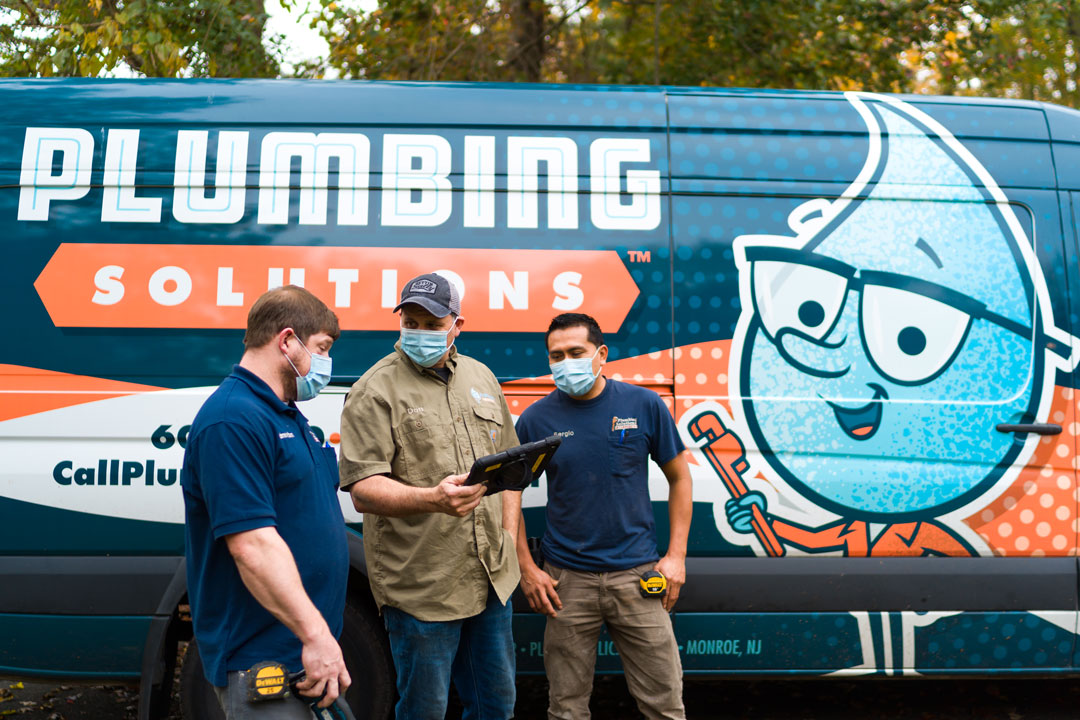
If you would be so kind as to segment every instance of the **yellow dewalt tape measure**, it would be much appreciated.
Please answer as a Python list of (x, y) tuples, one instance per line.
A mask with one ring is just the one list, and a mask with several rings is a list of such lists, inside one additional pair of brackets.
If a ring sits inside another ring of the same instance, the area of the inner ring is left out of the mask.
[(657, 598), (663, 597), (667, 589), (667, 581), (665, 576), (657, 570), (650, 570), (643, 574), (639, 580), (640, 590), (642, 596), (646, 598), (656, 597)]
[(287, 670), (283, 664), (276, 662), (264, 662), (256, 665), (248, 670), (248, 683), (249, 699), (253, 701), (272, 700), (286, 697), (290, 694)]

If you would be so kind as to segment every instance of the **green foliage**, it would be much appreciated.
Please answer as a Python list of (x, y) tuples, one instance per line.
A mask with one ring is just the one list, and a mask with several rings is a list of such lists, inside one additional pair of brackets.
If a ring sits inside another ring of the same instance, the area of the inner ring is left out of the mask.
[[(945, 32), (963, 18), (960, 4), (925, 0), (742, 0), (733, 3), (702, 0), (559, 0), (521, 2), (473, 0), (383, 0), (368, 14), (326, 1), (320, 22), (332, 49), (328, 63), (345, 77), (442, 80), (452, 79), (497, 80), (539, 79), (555, 81), (810, 88), (904, 90), (913, 82), (914, 69), (904, 64), (901, 53), (905, 48), (938, 42)], [(520, 62), (530, 49), (534, 53), (529, 64)]]
[(1049, 101), (1080, 107), (1080, 91), (1077, 87), (1077, 65), (1080, 46), (1080, 2), (1069, 0), (1053, 2), (1023, 2), (1015, 0), (979, 0), (971, 3), (969, 27), (953, 38), (953, 46), (943, 47), (931, 61), (939, 76), (935, 90), (943, 93), (982, 94)]
[[(355, 0), (311, 0), (318, 8), (312, 21), (331, 46), (329, 56), (296, 69), (298, 75), (397, 80), (524, 81), (728, 86), (994, 95), (1052, 101), (1080, 107), (1076, 76), (1080, 41), (1080, 0), (379, 0), (375, 8), (364, 12)], [(130, 70), (152, 77), (272, 77), (281, 74), (282, 38), (266, 36), (264, 0), (0, 0), (0, 76), (97, 76)], [(305, 0), (285, 0), (288, 6), (302, 5)]]
[[(784, 88), (902, 90), (910, 88), (914, 70), (902, 63), (901, 50), (916, 45), (936, 42), (938, 34), (955, 22), (959, 12), (955, 4), (916, 0), (817, 0), (745, 0), (736, 3), (684, 2), (656, 3), (610, 2), (607, 12), (610, 28), (626, 27), (624, 33), (601, 32), (602, 37), (618, 39), (624, 47), (612, 47), (607, 56), (627, 55), (640, 58), (642, 62), (619, 65), (608, 62), (605, 69), (613, 82), (658, 82), (669, 84)], [(649, 52), (655, 35), (660, 39), (652, 58)]]
[(541, 79), (541, 68), (548, 40), (559, 19), (544, 0), (460, 0), (452, 2), (432, 2), (428, 0), (380, 0), (377, 8), (368, 13), (343, 8), (335, 2), (324, 2), (323, 12), (316, 22), (321, 22), (331, 50), (327, 63), (344, 77), (407, 80), (537, 81)]
[(323, 11), (314, 23), (332, 46), (324, 67), (312, 69), (313, 75), (330, 68), (343, 77), (370, 79), (540, 81), (554, 82), (623, 83), (991, 94), (1048, 100), (1080, 105), (1076, 83), (1077, 45), (1080, 40), (1080, 0), (648, 0), (381, 0), (370, 13), (331, 0), (321, 0)]
[(0, 0), (0, 76), (100, 76), (125, 67), (149, 77), (273, 77), (279, 73), (278, 38), (264, 38), (263, 28), (266, 18), (263, 0), (38, 0)]

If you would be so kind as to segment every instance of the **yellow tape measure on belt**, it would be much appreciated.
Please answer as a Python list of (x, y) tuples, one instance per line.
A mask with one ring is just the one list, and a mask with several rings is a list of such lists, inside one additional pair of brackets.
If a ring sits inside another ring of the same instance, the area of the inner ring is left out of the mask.
[(249, 699), (254, 701), (271, 700), (287, 697), (290, 693), (287, 676), (287, 669), (279, 662), (264, 662), (256, 665), (248, 670), (248, 681)]

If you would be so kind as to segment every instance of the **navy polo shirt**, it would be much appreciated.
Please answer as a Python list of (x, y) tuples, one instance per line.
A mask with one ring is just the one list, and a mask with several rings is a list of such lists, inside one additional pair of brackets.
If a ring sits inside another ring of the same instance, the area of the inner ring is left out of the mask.
[(245, 670), (261, 661), (282, 661), (292, 672), (302, 669), (300, 640), (260, 604), (245, 587), (225, 541), (227, 535), (264, 527), (275, 527), (290, 549), (307, 593), (337, 637), (342, 629), (348, 566), (348, 553), (344, 521), (337, 494), (338, 472), (334, 449), (321, 447), (306, 419), (293, 404), (283, 403), (263, 380), (238, 365), (201, 407), (189, 431), (181, 478), (185, 505), (187, 577), (195, 634), (207, 679), (216, 686), (226, 687), (228, 671)]
[(663, 466), (685, 449), (670, 413), (659, 396), (651, 390), (609, 379), (599, 396), (582, 402), (557, 389), (524, 411), (515, 426), (521, 443), (539, 440), (557, 433), (563, 441), (546, 468), (548, 491), (546, 511), (547, 528), (540, 545), (544, 558), (557, 566), (586, 572), (604, 572), (626, 569), (658, 560), (654, 516), (648, 488), (648, 458)]

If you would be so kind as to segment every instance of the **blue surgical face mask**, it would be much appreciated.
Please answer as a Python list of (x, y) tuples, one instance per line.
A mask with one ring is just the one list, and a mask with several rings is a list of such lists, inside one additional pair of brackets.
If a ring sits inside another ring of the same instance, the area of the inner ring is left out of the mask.
[(447, 337), (453, 326), (445, 331), (428, 331), (402, 328), (400, 336), (403, 352), (418, 365), (426, 368), (433, 367), (448, 349)]
[(578, 397), (586, 394), (593, 386), (600, 371), (594, 373), (592, 367), (593, 360), (599, 352), (599, 347), (594, 355), (588, 358), (568, 358), (549, 366), (551, 370), (556, 387), (571, 396)]
[(288, 355), (284, 355), (296, 373), (297, 401), (303, 401), (313, 399), (327, 386), (331, 378), (332, 366), (332, 359), (327, 355), (312, 354), (301, 341), (301, 347), (309, 354), (311, 361), (308, 373), (302, 376)]

